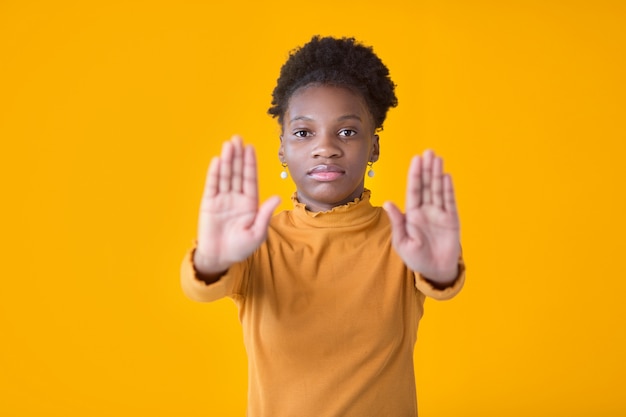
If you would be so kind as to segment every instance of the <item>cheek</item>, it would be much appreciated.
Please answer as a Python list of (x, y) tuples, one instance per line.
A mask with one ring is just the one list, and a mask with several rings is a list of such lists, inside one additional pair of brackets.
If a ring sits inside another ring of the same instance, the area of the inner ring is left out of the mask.
[(283, 155), (283, 161), (288, 165), (288, 169), (290, 172), (294, 172), (294, 173), (298, 171), (298, 167), (302, 165), (302, 163), (296, 158), (295, 157), (293, 153), (286, 149)]
[(369, 162), (375, 154), (375, 150), (373, 146), (366, 146), (368, 147), (364, 147), (362, 154), (362, 159), (365, 160), (365, 163)]
[(283, 146), (283, 150), (285, 158), (286, 159), (294, 161), (301, 161), (307, 158), (310, 154), (309, 143), (307, 142), (303, 142), (299, 143), (288, 143)]

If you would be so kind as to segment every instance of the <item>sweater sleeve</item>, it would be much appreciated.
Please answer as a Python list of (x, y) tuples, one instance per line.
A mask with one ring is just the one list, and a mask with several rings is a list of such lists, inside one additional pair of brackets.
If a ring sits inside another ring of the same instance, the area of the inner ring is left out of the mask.
[(434, 286), (425, 278), (419, 273), (415, 272), (415, 284), (417, 289), (425, 295), (437, 300), (447, 300), (452, 298), (459, 293), (463, 286), (465, 281), (465, 265), (463, 259), (460, 257), (459, 262), (458, 274), (453, 284), (443, 289), (439, 289)]
[(198, 278), (193, 263), (193, 255), (195, 248), (188, 251), (183, 260), (181, 267), (181, 286), (184, 294), (189, 298), (195, 301), (202, 302), (211, 302), (228, 296), (232, 296), (237, 293), (240, 293), (244, 271), (244, 267), (243, 263), (235, 264), (216, 282), (208, 284)]

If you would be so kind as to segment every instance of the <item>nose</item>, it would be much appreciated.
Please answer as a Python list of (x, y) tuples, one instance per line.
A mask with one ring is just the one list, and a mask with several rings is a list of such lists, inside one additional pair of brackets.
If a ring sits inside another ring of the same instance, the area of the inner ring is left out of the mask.
[(341, 156), (342, 152), (340, 145), (340, 139), (333, 134), (329, 132), (319, 132), (315, 137), (314, 144), (312, 152), (312, 157), (325, 158), (335, 158)]

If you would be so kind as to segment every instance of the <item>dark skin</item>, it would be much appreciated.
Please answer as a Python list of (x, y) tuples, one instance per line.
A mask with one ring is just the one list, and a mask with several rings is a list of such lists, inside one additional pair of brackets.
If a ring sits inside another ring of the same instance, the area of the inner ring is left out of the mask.
[(327, 211), (337, 206), (346, 204), (361, 196), (364, 190), (364, 177), (368, 162), (377, 162), (379, 155), (379, 142), (371, 115), (360, 95), (344, 88), (312, 86), (296, 91), (290, 100), (283, 122), (279, 158), (288, 165), (291, 176), (296, 185), (298, 201), (305, 204), (308, 211)]
[[(379, 144), (370, 114), (361, 96), (345, 88), (319, 85), (311, 85), (296, 91), (291, 98), (284, 119), (279, 158), (288, 165), (297, 188), (298, 199), (311, 211), (323, 211), (342, 205), (359, 197), (364, 189), (364, 175), (368, 162), (375, 162), (379, 156)], [(246, 259), (264, 242), (272, 213), (280, 203), (279, 197), (273, 196), (259, 206), (256, 159), (254, 149), (243, 145), (241, 137), (235, 136), (223, 145), (221, 156), (212, 159), (209, 169), (200, 211), (197, 248), (194, 254), (194, 267), (205, 282), (215, 282), (233, 263)], [(421, 274), (437, 287), (444, 288), (452, 284), (458, 275), (460, 227), (451, 176), (443, 173), (443, 160), (428, 150), (412, 158), (408, 174), (406, 197), (406, 213), (402, 213), (394, 203), (388, 201), (383, 205), (392, 224), (392, 244), (409, 269)]]

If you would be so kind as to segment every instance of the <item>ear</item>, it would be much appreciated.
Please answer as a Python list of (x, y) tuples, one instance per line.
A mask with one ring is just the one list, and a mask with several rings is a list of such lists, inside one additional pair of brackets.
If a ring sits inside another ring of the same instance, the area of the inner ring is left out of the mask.
[(283, 138), (281, 134), (280, 139), (280, 144), (278, 154), (279, 160), (282, 164), (284, 161), (284, 151)]
[(379, 136), (377, 135), (373, 135), (372, 149), (371, 152), (370, 158), (369, 162), (375, 162), (379, 159), (380, 153)]

